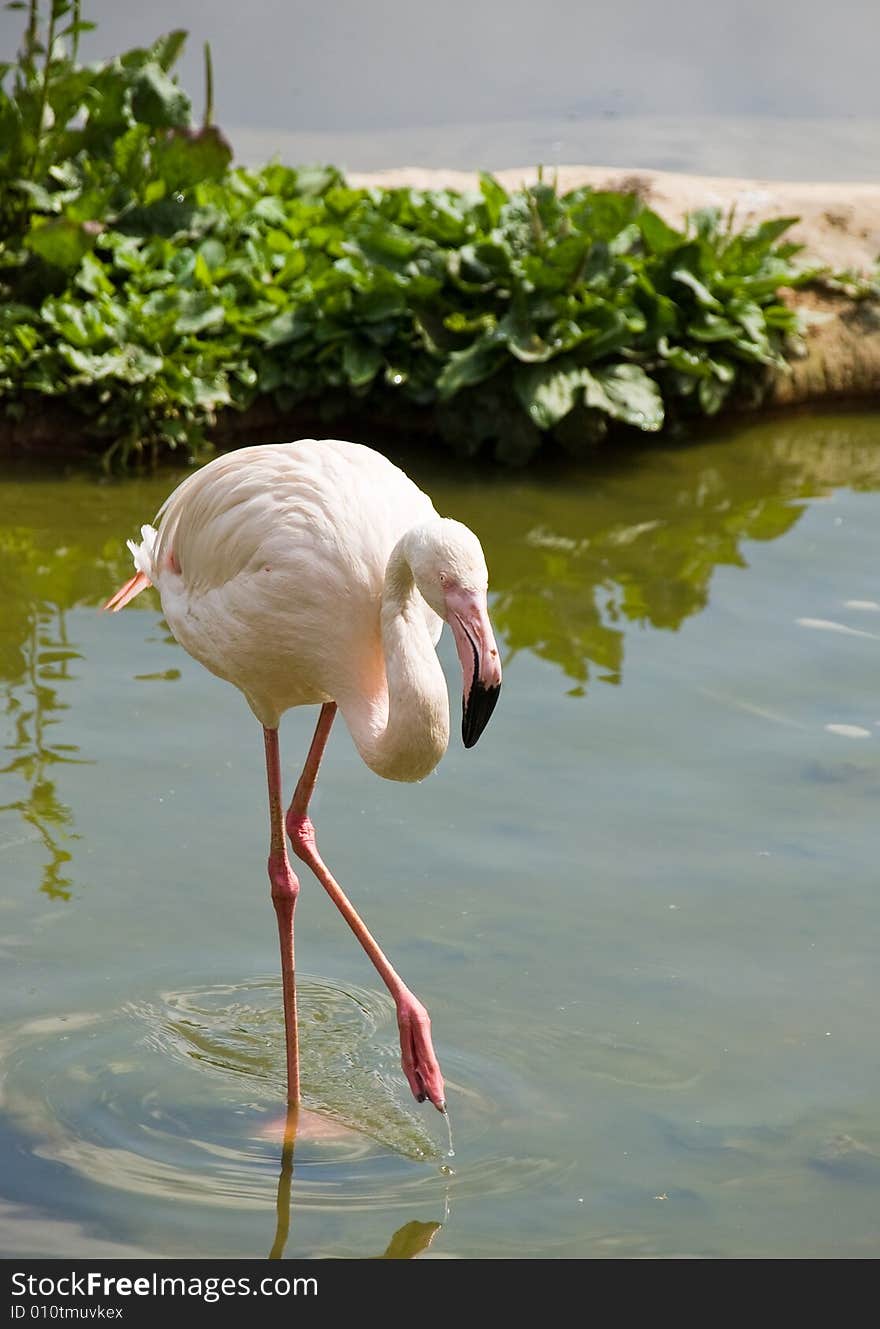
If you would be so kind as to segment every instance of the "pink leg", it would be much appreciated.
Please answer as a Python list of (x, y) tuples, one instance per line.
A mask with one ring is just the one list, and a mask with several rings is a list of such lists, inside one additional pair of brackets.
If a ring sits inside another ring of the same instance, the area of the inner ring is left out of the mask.
[(285, 844), (282, 805), (282, 789), (277, 729), (264, 728), (270, 816), (270, 851), (268, 866), (272, 899), (278, 922), (281, 953), (283, 1000), (284, 1006), (288, 1092), (288, 1103), (292, 1106), (299, 1104), (300, 1092), (294, 951), (294, 910), (300, 887), (299, 882), (290, 865)]
[(335, 702), (323, 705), (306, 762), (286, 818), (286, 827), (295, 854), (309, 866), (338, 908), (377, 970), (395, 1002), (401, 1046), (402, 1067), (414, 1096), (421, 1102), (427, 1097), (441, 1112), (445, 1110), (444, 1082), (432, 1045), (429, 1016), (424, 1006), (404, 984), (324, 863), (317, 850), (314, 827), (308, 815), (308, 808), (322, 757), (336, 712)]

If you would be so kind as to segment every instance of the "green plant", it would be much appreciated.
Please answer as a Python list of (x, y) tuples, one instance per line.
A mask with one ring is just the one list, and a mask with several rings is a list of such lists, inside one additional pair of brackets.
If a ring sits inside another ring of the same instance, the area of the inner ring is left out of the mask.
[(220, 409), (244, 409), (269, 395), (281, 410), (328, 400), (396, 398), (432, 411), (441, 434), (463, 454), (487, 448), (506, 461), (527, 460), (550, 433), (570, 450), (594, 445), (612, 421), (655, 432), (671, 413), (715, 413), (743, 383), (783, 364), (784, 341), (798, 321), (776, 293), (815, 276), (794, 263), (798, 247), (778, 242), (793, 218), (738, 232), (714, 210), (696, 214), (678, 231), (631, 195), (581, 189), (563, 196), (548, 182), (509, 194), (488, 174), (475, 192), (352, 189), (334, 168), (233, 170), (228, 145), (211, 122), (211, 79), (204, 125), (193, 128), (189, 102), (170, 73), (185, 38), (179, 31), (95, 68), (78, 66), (79, 5), (53, 0), (42, 42), (36, 0), (31, 0), (22, 52), (9, 93), (0, 88), (0, 389), (8, 414), (46, 397), (61, 397), (112, 455), (123, 460), (145, 446), (200, 448)]

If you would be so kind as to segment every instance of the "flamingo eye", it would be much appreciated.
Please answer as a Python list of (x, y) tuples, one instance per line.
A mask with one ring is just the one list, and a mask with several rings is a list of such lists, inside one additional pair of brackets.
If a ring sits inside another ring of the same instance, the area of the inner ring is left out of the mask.
[(447, 574), (441, 572), (439, 575), (439, 579), (442, 584), (446, 583), (448, 579)]

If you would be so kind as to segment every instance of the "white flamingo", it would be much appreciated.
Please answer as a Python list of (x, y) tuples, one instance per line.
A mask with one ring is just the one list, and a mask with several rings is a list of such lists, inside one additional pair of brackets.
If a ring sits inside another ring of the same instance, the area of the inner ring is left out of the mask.
[[(179, 484), (160, 510), (157, 529), (145, 525), (141, 545), (129, 541), (137, 572), (103, 607), (117, 612), (151, 583), (157, 587), (167, 622), (179, 644), (213, 673), (238, 686), (263, 727), (269, 792), (270, 830), (269, 878), (280, 935), (289, 1103), (298, 1104), (300, 1096), (294, 955), (294, 909), (300, 887), (285, 848), (285, 825), (294, 853), (312, 869), (366, 951), (395, 1001), (404, 1073), (415, 1097), (445, 1111), (444, 1082), (432, 1044), (428, 1011), (401, 980), (320, 857), (307, 810), (337, 706), (366, 765), (384, 778), (417, 782), (433, 771), (449, 744), (448, 692), (435, 649), (444, 620), (450, 624), (463, 670), (463, 741), (473, 747), (493, 712), (501, 684), (501, 666), (487, 610), (488, 573), (480, 542), (465, 525), (438, 516), (430, 500), (404, 473), (375, 451), (349, 442), (304, 440), (293, 443), (248, 447), (218, 458)], [(285, 820), (277, 728), (285, 710), (307, 703), (322, 706), (314, 737)]]

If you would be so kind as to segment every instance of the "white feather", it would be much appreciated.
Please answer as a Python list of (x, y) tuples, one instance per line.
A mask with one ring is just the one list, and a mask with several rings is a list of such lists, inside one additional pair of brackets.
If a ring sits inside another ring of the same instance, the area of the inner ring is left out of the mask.
[(141, 529), (142, 543), (138, 544), (132, 540), (126, 541), (132, 554), (136, 570), (144, 574), (150, 581), (154, 581), (154, 563), (153, 559), (158, 533), (151, 525), (143, 525)]

